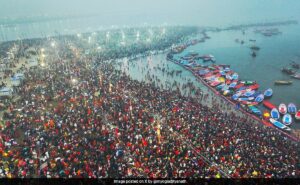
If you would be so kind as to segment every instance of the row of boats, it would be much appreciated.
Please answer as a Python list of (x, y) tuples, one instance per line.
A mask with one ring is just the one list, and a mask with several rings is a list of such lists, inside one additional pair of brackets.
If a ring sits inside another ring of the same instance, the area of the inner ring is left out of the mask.
[[(214, 64), (207, 66), (201, 65), (191, 60), (177, 60), (173, 58), (173, 62), (175, 62), (189, 69), (194, 72), (194, 74), (201, 78), (206, 84), (217, 91), (217, 92), (236, 104), (239, 107), (241, 107), (247, 111), (261, 118), (263, 118), (277, 127), (284, 130), (290, 130), (289, 125), (291, 125), (293, 119), (291, 115), (295, 115), (295, 119), (300, 120), (300, 110), (297, 111), (297, 108), (295, 104), (291, 103), (286, 106), (284, 103), (280, 104), (278, 108), (266, 99), (271, 98), (273, 94), (273, 90), (269, 88), (263, 91), (259, 91), (259, 84), (254, 81), (247, 81), (239, 80), (239, 74), (231, 70), (229, 65), (224, 65), (220, 64), (218, 65)], [(261, 103), (265, 107), (271, 110), (265, 110), (262, 112), (259, 107)], [(282, 123), (280, 120), (282, 114)]]

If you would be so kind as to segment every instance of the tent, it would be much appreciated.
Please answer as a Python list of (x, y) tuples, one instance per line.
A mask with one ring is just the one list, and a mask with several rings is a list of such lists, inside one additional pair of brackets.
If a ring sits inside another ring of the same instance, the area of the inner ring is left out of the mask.
[(11, 88), (5, 87), (3, 88), (1, 88), (0, 91), (0, 97), (5, 96), (12, 96), (12, 94), (13, 90)]
[(19, 78), (13, 77), (11, 79), (11, 84), (14, 86), (19, 86), (21, 82)]
[(16, 73), (13, 78), (20, 79), (24, 79), (25, 77), (23, 73)]

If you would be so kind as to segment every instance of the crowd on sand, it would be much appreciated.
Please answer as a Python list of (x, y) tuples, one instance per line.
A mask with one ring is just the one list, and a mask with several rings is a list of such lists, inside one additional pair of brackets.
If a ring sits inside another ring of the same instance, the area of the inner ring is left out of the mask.
[(208, 98), (200, 94), (197, 98), (181, 96), (179, 91), (162, 90), (152, 85), (132, 80), (109, 63), (104, 62), (92, 69), (79, 62), (70, 63), (71, 67), (66, 74), (62, 61), (55, 61), (49, 69), (31, 69), (26, 72), (26, 80), (25, 85), (19, 87), (19, 93), (22, 98), (18, 101), (10, 104), (11, 118), (6, 121), (0, 137), (0, 177), (88, 177), (92, 178), (115, 177), (223, 177), (229, 175), (233, 177), (294, 177), (299, 176), (299, 165), (298, 144), (289, 140), (274, 130), (262, 125), (255, 125), (249, 120), (237, 117), (233, 113), (228, 114), (217, 108), (209, 108), (199, 103), (198, 99)]
[[(100, 58), (96, 57), (83, 60), (61, 58), (48, 63), (48, 67), (29, 68), (24, 71), (25, 79), (21, 86), (16, 87), (16, 91), (21, 98), (15, 101), (5, 100), (9, 110), (4, 114), (4, 125), (1, 129), (0, 136), (0, 177), (12, 177), (81, 178), (134, 177), (163, 178), (169, 177), (186, 178), (256, 177), (271, 178), (299, 177), (299, 143), (293, 142), (279, 132), (263, 125), (254, 123), (251, 119), (237, 116), (234, 112), (226, 112), (216, 103), (209, 107), (202, 103), (210, 98), (204, 93), (197, 93), (192, 96), (183, 96), (179, 90), (166, 90), (149, 83), (136, 81), (118, 69), (110, 62), (98, 62)], [(96, 65), (85, 65), (92, 62)]]

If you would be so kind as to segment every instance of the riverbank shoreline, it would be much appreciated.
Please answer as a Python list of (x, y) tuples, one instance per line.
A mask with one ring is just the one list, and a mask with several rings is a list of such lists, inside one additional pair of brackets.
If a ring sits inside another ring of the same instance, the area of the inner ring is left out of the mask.
[(189, 67), (182, 65), (178, 62), (172, 58), (168, 58), (170, 53), (173, 57), (173, 54), (179, 54), (183, 52), (187, 47), (178, 53), (173, 53), (171, 52), (167, 54), (167, 60), (176, 64), (180, 66), (186, 70), (192, 73), (197, 80), (201, 83), (205, 85), (215, 96), (221, 100), (225, 100), (227, 102), (231, 104), (232, 110), (234, 109), (235, 111), (233, 112), (237, 112), (237, 110), (243, 114), (245, 117), (245, 115), (252, 119), (254, 121), (260, 124), (262, 124), (268, 127), (270, 127), (280, 132), (285, 135), (289, 138), (296, 142), (300, 142), (300, 131), (296, 130), (291, 130), (292, 134), (290, 134), (279, 129), (270, 124), (263, 120), (241, 108), (237, 109), (235, 108), (236, 104), (226, 97), (221, 94), (213, 88), (206, 82), (200, 77)]

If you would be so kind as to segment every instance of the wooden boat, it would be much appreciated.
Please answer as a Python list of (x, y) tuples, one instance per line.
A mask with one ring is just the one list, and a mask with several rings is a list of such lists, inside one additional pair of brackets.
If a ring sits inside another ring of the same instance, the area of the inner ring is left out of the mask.
[(237, 99), (239, 100), (237, 101), (250, 101), (254, 100), (254, 97), (242, 97)]
[(224, 71), (227, 72), (231, 71), (232, 70), (228, 67), (225, 67)]
[(203, 70), (199, 70), (198, 74), (201, 76), (203, 76), (210, 72), (208, 69), (201, 69)]
[(244, 84), (240, 83), (236, 85), (235, 88), (236, 89), (238, 89), (244, 86)]
[(218, 90), (220, 90), (227, 84), (223, 83), (219, 85), (215, 88)]
[(255, 84), (247, 87), (247, 88), (254, 90), (258, 89), (260, 87), (259, 84)]
[(297, 110), (296, 105), (292, 103), (289, 103), (288, 106), (288, 113), (292, 114), (296, 114)]
[(290, 68), (282, 68), (281, 72), (282, 70), (282, 72), (287, 74), (292, 75), (296, 73), (296, 71)]
[(285, 104), (281, 103), (278, 108), (279, 112), (282, 114), (286, 114), (287, 112), (287, 108)]
[(252, 105), (250, 105), (248, 106), (252, 113), (253, 113), (260, 116), (262, 115), (262, 112), (256, 107)]
[(202, 76), (204, 76), (204, 78), (207, 77), (214, 75), (210, 70), (209, 72)]
[[(248, 97), (254, 94), (256, 92), (253, 90), (249, 91), (248, 91), (243, 94), (244, 96)], [(253, 98), (254, 100), (254, 97)]]
[(233, 100), (237, 100), (242, 94), (241, 92), (238, 92), (231, 97)]
[(280, 118), (280, 116), (279, 111), (275, 108), (274, 107), (271, 111), (271, 117), (276, 120)]
[(214, 87), (220, 84), (222, 82), (218, 81), (214, 81), (210, 83), (210, 86)]
[(285, 125), (278, 121), (274, 119), (270, 118), (270, 122), (275, 126), (278, 128), (282, 129), (283, 130), (290, 131), (291, 129)]
[(224, 92), (225, 91), (229, 89), (229, 86), (228, 85), (224, 85), (222, 89), (220, 90)]
[(295, 115), (295, 119), (300, 120), (300, 111), (299, 109)]
[(259, 103), (263, 101), (264, 99), (264, 95), (263, 94), (259, 94), (255, 99), (254, 101)]
[(298, 74), (296, 74), (290, 76), (296, 79), (300, 79), (300, 73), (296, 73)]
[(240, 101), (241, 104), (247, 105), (251, 105), (254, 106), (259, 104), (257, 102), (247, 101)]
[(235, 80), (237, 80), (239, 76), (237, 75), (239, 74), (235, 73), (232, 75), (232, 79)]
[(233, 79), (231, 75), (227, 74), (226, 74), (225, 78), (229, 80), (232, 80)]
[(270, 88), (268, 88), (268, 89), (264, 91), (264, 94), (265, 98), (268, 98), (272, 96), (273, 94), (273, 90)]
[(273, 83), (276, 85), (291, 85), (292, 83), (292, 81), (278, 80)]
[(237, 85), (237, 81), (233, 81), (229, 86), (229, 88), (233, 88)]
[(292, 122), (292, 116), (289, 114), (285, 114), (282, 119), (283, 123), (283, 124), (288, 125), (290, 125)]
[(271, 110), (278, 107), (275, 106), (275, 105), (270, 102), (266, 100), (264, 100), (263, 103), (263, 105)]
[(252, 85), (256, 84), (256, 81), (241, 81), (241, 83), (243, 83), (245, 85)]

